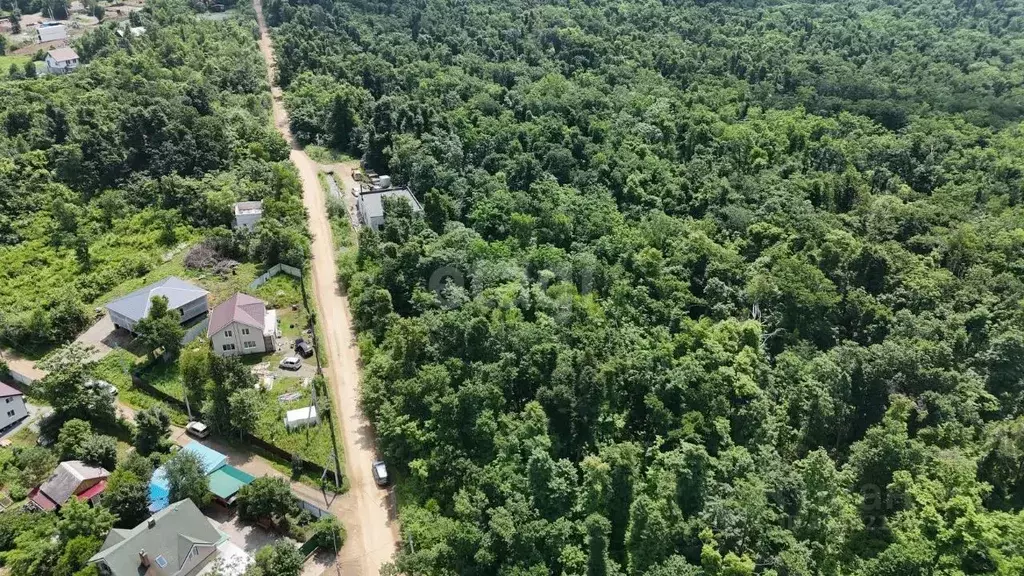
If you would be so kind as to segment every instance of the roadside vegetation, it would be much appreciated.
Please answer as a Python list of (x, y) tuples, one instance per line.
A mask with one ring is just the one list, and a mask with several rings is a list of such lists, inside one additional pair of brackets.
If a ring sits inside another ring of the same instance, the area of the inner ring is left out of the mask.
[(392, 570), (408, 574), (719, 575), (1017, 574), (1024, 570), (1024, 411), (1024, 176), (1022, 8), (1019, 2), (851, 1), (642, 2), (601, 0), (565, 3), (483, 0), (466, 3), (266, 0), (282, 83), (296, 138), (363, 158), (368, 168), (411, 186), (425, 208), (421, 218), (400, 204), (387, 204), (384, 232), (360, 232), (356, 259), (340, 266), (364, 354), (363, 402), (398, 484), (403, 547)]

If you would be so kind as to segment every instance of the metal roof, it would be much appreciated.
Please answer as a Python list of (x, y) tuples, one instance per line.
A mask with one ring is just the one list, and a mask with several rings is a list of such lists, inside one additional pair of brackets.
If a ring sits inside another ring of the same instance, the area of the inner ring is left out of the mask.
[(411, 191), (407, 188), (402, 187), (383, 190), (378, 190), (362, 192), (359, 196), (360, 209), (365, 219), (384, 217), (383, 199), (389, 197), (398, 197), (407, 199), (410, 203), (414, 212), (421, 212), (422, 208)]
[(4, 383), (0, 382), (0, 398), (14, 396), (23, 396), (22, 392)]
[(100, 551), (89, 559), (90, 563), (103, 561), (115, 576), (142, 574), (139, 552), (144, 550), (155, 566), (157, 557), (163, 557), (169, 567), (159, 573), (170, 575), (178, 574), (194, 545), (216, 546), (226, 537), (221, 534), (190, 500), (182, 500), (167, 507), (129, 531), (113, 530), (109, 533)]
[(261, 213), (263, 209), (263, 205), (262, 201), (246, 201), (242, 202), (234, 203), (234, 211), (235, 215), (257, 213)]
[(168, 309), (176, 309), (208, 295), (207, 291), (183, 280), (172, 276), (164, 279), (135, 291), (106, 305), (107, 309), (134, 321), (141, 320), (147, 316), (150, 308), (152, 298), (156, 296), (162, 296), (168, 299)]
[(228, 464), (217, 469), (208, 476), (209, 482), (209, 491), (222, 500), (229, 501), (236, 495), (241, 488), (253, 482), (256, 478)]
[(73, 49), (66, 47), (58, 48), (49, 51), (48, 54), (52, 59), (58, 62), (61, 62), (80, 59), (78, 55)]
[(109, 472), (102, 468), (88, 466), (80, 461), (68, 461), (60, 463), (48, 479), (39, 487), (39, 491), (45, 495), (58, 506), (62, 506), (78, 489), (83, 482), (99, 478), (104, 479), (109, 476)]
[(237, 293), (211, 311), (208, 332), (211, 335), (219, 332), (233, 323), (237, 323), (255, 328), (262, 332), (264, 327), (266, 312), (266, 306), (265, 302), (257, 298), (241, 293)]

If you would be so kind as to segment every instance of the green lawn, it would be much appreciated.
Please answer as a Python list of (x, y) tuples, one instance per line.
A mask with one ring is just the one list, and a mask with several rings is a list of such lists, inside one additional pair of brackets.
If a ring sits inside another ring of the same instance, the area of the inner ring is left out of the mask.
[[(333, 467), (332, 448), (330, 422), (325, 418), (316, 426), (290, 432), (286, 430), (284, 423), (285, 414), (289, 410), (310, 406), (311, 392), (309, 387), (303, 387), (301, 378), (279, 378), (271, 391), (265, 392), (266, 400), (258, 425), (256, 436), (281, 448), (298, 455), (306, 460)], [(279, 401), (278, 396), (290, 392), (302, 393), (298, 399), (287, 401)], [(324, 406), (329, 406), (329, 398), (318, 398), (318, 403)], [(339, 433), (338, 438), (339, 445), (342, 440)]]
[[(130, 373), (140, 359), (131, 353), (123, 349), (118, 349), (113, 351), (97, 364), (93, 371), (93, 376), (110, 382), (120, 389), (118, 400), (138, 410), (145, 409), (155, 405), (162, 405), (171, 416), (173, 424), (184, 426), (188, 420), (187, 414), (157, 399), (134, 387), (131, 380)], [(173, 368), (173, 373), (177, 374), (177, 363), (168, 364), (164, 363), (158, 363), (148, 372), (166, 370), (162, 375), (167, 379)], [(173, 389), (174, 384), (164, 380), (161, 384), (169, 389)], [(176, 384), (180, 396), (181, 385), (180, 377)], [(163, 391), (167, 391), (157, 386)]]
[(6, 76), (12, 64), (16, 65), (23, 71), (25, 63), (31, 60), (31, 56), (15, 55), (0, 55), (0, 75)]

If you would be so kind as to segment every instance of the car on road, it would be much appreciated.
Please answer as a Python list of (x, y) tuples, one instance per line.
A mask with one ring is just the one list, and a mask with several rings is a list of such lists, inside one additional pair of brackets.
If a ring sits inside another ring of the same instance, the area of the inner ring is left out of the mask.
[(298, 338), (295, 342), (294, 348), (297, 353), (303, 357), (308, 358), (312, 356), (314, 352), (314, 350), (311, 344), (302, 338)]
[(208, 426), (201, 422), (195, 421), (190, 421), (186, 426), (186, 431), (189, 435), (199, 439), (205, 438), (210, 435), (210, 430)]
[(90, 380), (85, 383), (84, 387), (87, 389), (94, 389), (109, 392), (113, 396), (117, 396), (119, 392), (117, 387), (104, 380)]
[(302, 365), (302, 361), (300, 357), (294, 356), (290, 356), (283, 358), (279, 364), (279, 368), (287, 370), (299, 370)]
[(389, 478), (385, 463), (381, 460), (373, 461), (372, 467), (374, 480), (378, 486), (388, 486)]

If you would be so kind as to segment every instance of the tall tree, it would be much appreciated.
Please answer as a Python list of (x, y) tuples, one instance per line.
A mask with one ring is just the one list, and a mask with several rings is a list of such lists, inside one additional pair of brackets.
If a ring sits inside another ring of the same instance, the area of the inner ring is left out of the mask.
[(198, 506), (203, 507), (210, 501), (209, 480), (202, 459), (194, 453), (185, 451), (178, 451), (164, 466), (169, 489), (169, 501), (173, 502), (188, 499)]
[(132, 471), (124, 468), (117, 468), (110, 476), (107, 481), (107, 486), (103, 493), (102, 500), (104, 506), (116, 516), (115, 526), (121, 528), (133, 528), (145, 519), (149, 514), (149, 486)]
[(171, 358), (177, 358), (181, 350), (183, 337), (185, 332), (180, 323), (180, 318), (174, 311), (169, 310), (167, 298), (159, 295), (152, 298), (148, 314), (136, 324), (135, 330), (143, 340), (147, 347), (155, 351), (162, 349), (164, 354)]
[(170, 433), (171, 417), (161, 405), (155, 405), (144, 410), (137, 412), (135, 420), (136, 424), (135, 446), (140, 454), (147, 455), (156, 451), (164, 451), (168, 448), (167, 443)]

